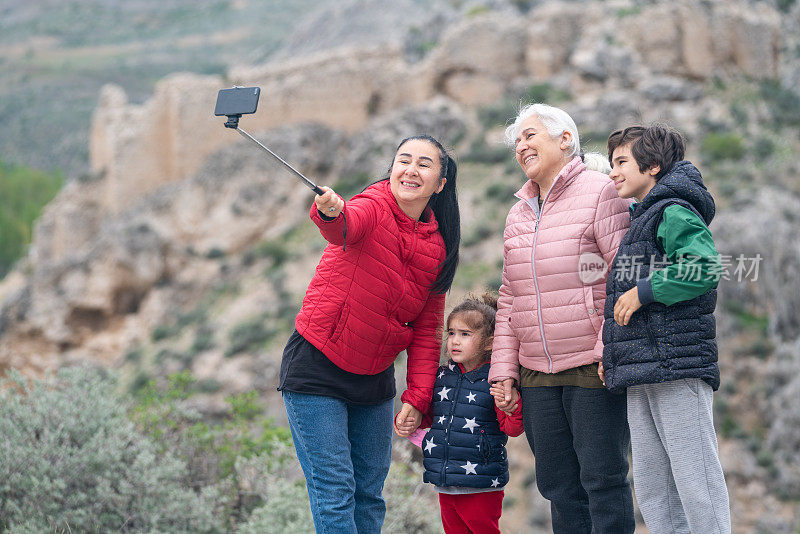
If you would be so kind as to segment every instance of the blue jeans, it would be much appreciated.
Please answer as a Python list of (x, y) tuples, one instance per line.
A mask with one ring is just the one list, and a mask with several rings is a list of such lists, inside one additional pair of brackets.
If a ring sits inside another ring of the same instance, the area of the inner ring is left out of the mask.
[(283, 398), (296, 451), (305, 476), (315, 527), (318, 533), (344, 534), (351, 533), (368, 534), (380, 532), (387, 508), (382, 497), (383, 484), (388, 473), (391, 459), (393, 400), (374, 405), (354, 405), (332, 397), (299, 393), (283, 390)]
[(522, 387), (523, 421), (526, 435), (535, 457), (536, 482), (541, 494), (551, 502), (552, 525), (554, 534), (633, 534), (635, 526), (631, 489), (627, 478), (628, 466), (627, 453), (630, 441), (626, 409), (626, 396), (613, 394), (602, 388), (585, 388), (574, 386)]

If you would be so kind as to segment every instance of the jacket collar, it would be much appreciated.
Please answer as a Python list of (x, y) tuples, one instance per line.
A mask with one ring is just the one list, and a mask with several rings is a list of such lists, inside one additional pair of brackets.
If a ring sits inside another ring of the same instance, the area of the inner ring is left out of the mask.
[(653, 205), (662, 200), (680, 199), (689, 203), (703, 219), (706, 225), (710, 224), (715, 214), (715, 204), (712, 196), (708, 191), (697, 168), (688, 161), (684, 160), (675, 163), (673, 167), (659, 180), (642, 201), (636, 204), (631, 216), (637, 218)]
[(447, 366), (450, 370), (458, 374), (462, 374), (468, 380), (473, 383), (480, 381), (483, 379), (487, 379), (490, 367), (490, 362), (484, 362), (471, 371), (469, 372), (465, 372), (465, 368), (462, 364), (454, 362), (450, 359)]
[[(585, 165), (578, 155), (576, 156), (564, 166), (556, 177), (547, 197), (552, 201), (556, 199), (573, 180), (577, 176), (587, 169)], [(539, 185), (531, 180), (528, 180), (518, 192), (514, 195), (518, 198), (527, 202), (538, 197), (540, 193)]]

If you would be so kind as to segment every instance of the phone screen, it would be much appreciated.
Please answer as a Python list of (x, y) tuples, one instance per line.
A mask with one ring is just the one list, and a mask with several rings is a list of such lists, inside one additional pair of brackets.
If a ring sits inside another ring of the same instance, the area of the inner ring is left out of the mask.
[(226, 116), (248, 114), (256, 113), (260, 92), (260, 87), (236, 87), (229, 89), (224, 89), (219, 91), (215, 109), (215, 116)]

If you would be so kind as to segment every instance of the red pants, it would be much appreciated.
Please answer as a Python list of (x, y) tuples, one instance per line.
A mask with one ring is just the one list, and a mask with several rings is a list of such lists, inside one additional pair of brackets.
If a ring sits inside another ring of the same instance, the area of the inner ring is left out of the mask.
[(441, 513), (445, 534), (487, 534), (500, 533), (499, 526), (499, 519), (501, 515), (504, 490), (480, 493), (455, 495), (440, 493), (439, 497)]

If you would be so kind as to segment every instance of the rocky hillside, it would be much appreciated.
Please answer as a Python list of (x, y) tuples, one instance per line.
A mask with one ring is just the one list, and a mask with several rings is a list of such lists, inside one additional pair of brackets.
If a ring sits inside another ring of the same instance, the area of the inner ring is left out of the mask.
[[(378, 47), (332, 47), (338, 32), (313, 34), (314, 14), (272, 63), (232, 66), (224, 76), (172, 75), (159, 82), (151, 98), (134, 105), (120, 86), (105, 86), (91, 122), (89, 175), (68, 184), (39, 221), (30, 254), (0, 285), (0, 369), (19, 368), (36, 375), (76, 361), (88, 360), (123, 370), (132, 389), (147, 379), (189, 368), (200, 380), (206, 414), (223, 409), (223, 394), (256, 388), (269, 400), (274, 417), (283, 418), (275, 387), (282, 346), (324, 243), (306, 217), (312, 193), (211, 114), (217, 89), (233, 84), (262, 86), (260, 110), (240, 124), (308, 175), (346, 195), (355, 193), (385, 172), (399, 138), (423, 130), (441, 138), (457, 154), (463, 222), (463, 253), (450, 304), (468, 291), (499, 286), (504, 218), (524, 178), (499, 136), (521, 100), (545, 101), (566, 108), (578, 122), (584, 147), (601, 149), (610, 130), (637, 121), (665, 120), (685, 132), (690, 149), (719, 205), (712, 228), (720, 252), (730, 258), (729, 277), (720, 284), (718, 331), (723, 386), (715, 399), (720, 446), (734, 505), (734, 520), (738, 532), (797, 533), (800, 516), (800, 472), (796, 458), (800, 443), (800, 297), (789, 289), (800, 283), (800, 242), (795, 232), (800, 211), (799, 63), (800, 7), (794, 3), (704, 2), (650, 3), (622, 0), (605, 2), (499, 2), (432, 13), (443, 21), (441, 32), (406, 27), (401, 40), (377, 39)], [(546, 528), (549, 512), (534, 488), (531, 453), (523, 440), (513, 440), (514, 487), (504, 522), (509, 532)], [(375, 2), (350, 2), (325, 13), (329, 21), (358, 12), (363, 22)], [(737, 271), (737, 259), (761, 255), (758, 273)]]

